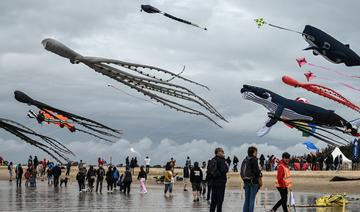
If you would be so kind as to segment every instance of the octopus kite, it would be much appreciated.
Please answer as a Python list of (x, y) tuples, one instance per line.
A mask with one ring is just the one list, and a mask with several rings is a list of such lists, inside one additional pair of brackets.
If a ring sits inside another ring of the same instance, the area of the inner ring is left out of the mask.
[(360, 107), (356, 105), (347, 99), (337, 92), (329, 88), (325, 87), (321, 85), (313, 84), (309, 84), (301, 83), (294, 79), (288, 76), (282, 76), (282, 81), (286, 84), (290, 86), (297, 87), (299, 87), (327, 98), (337, 102), (354, 110), (360, 113)]
[[(360, 136), (358, 132), (359, 125), (358, 124), (358, 119), (353, 122), (349, 122), (335, 113), (334, 111), (325, 109), (317, 106), (285, 98), (275, 93), (263, 88), (248, 85), (244, 85), (241, 91), (245, 99), (249, 100), (262, 105), (270, 111), (268, 115), (269, 119), (261, 130), (258, 131), (258, 136), (263, 136), (269, 132), (272, 126), (276, 124), (279, 121), (283, 122), (287, 125), (297, 129), (302, 132), (308, 134), (333, 146), (339, 146), (350, 143), (347, 140), (332, 132), (326, 129), (338, 131), (357, 137)], [(331, 137), (335, 137), (341, 141), (337, 140)], [(324, 133), (315, 132), (317, 131), (320, 131)]]
[(141, 11), (146, 11), (144, 12), (152, 14), (155, 13), (163, 14), (164, 16), (179, 22), (186, 24), (191, 25), (204, 30), (206, 30), (208, 29), (204, 27), (200, 27), (199, 25), (192, 23), (188, 21), (174, 16), (167, 13), (161, 11), (157, 8), (154, 7), (150, 5), (141, 5)]
[[(95, 137), (102, 140), (113, 142), (113, 141), (109, 139), (104, 137), (105, 136), (115, 138), (120, 138), (121, 132), (120, 130), (114, 129), (97, 122), (90, 119), (79, 116), (56, 108), (41, 102), (33, 99), (24, 93), (20, 91), (15, 91), (14, 94), (17, 101), (30, 105), (36, 106), (40, 110), (38, 114), (30, 110), (27, 117), (31, 118), (35, 118), (38, 122), (40, 124), (44, 122), (50, 124), (54, 124), (62, 128), (66, 127), (70, 132), (74, 132), (78, 131)], [(86, 130), (75, 127), (75, 124), (80, 125), (94, 132), (90, 132)]]
[(283, 30), (294, 32), (302, 35), (304, 39), (310, 46), (303, 50), (308, 50), (313, 51), (313, 55), (317, 56), (318, 55), (322, 55), (326, 59), (331, 62), (336, 64), (343, 63), (347, 66), (360, 66), (360, 56), (351, 49), (349, 44), (344, 44), (339, 41), (330, 35), (319, 29), (310, 25), (306, 25), (302, 33), (294, 30), (268, 23), (262, 18), (254, 19), (258, 27), (266, 25), (277, 28)]
[[(213, 115), (225, 121), (226, 120), (212, 105), (189, 89), (180, 85), (169, 82), (175, 78), (201, 86), (208, 89), (208, 87), (183, 77), (179, 74), (176, 74), (166, 70), (157, 67), (132, 63), (111, 59), (83, 56), (56, 40), (52, 39), (44, 39), (42, 43), (45, 49), (65, 58), (69, 59), (71, 63), (75, 64), (82, 63), (86, 65), (95, 71), (111, 78), (137, 91), (163, 105), (175, 110), (186, 113), (205, 117), (218, 126), (221, 127), (217, 122), (212, 119), (209, 115), (197, 109), (189, 107), (174, 100), (174, 99), (181, 100), (191, 103), (194, 103), (198, 106), (203, 108)], [(145, 69), (152, 70), (171, 76), (171, 79), (163, 79), (154, 75), (145, 72)], [(133, 73), (126, 72), (125, 70), (131, 71)], [(170, 100), (168, 97), (175, 98)], [(118, 68), (114, 67), (115, 65), (120, 67)], [(126, 70), (119, 69), (121, 68)]]
[[(23, 125), (14, 121), (8, 119), (0, 118), (0, 128), (1, 128), (10, 133), (14, 135), (27, 143), (36, 147), (40, 149), (52, 157), (60, 163), (62, 161), (58, 158), (62, 158), (66, 161), (70, 160), (64, 155), (69, 154), (74, 155), (71, 150), (70, 150), (58, 141), (52, 138), (39, 134)], [(36, 137), (41, 139), (43, 142), (38, 141), (31, 137)]]

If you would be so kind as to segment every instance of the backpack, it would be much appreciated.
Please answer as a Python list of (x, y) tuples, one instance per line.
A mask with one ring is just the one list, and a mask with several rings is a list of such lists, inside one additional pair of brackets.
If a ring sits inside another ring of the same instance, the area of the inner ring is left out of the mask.
[(252, 180), (253, 178), (252, 170), (251, 169), (250, 164), (251, 158), (247, 156), (243, 161), (241, 165), (241, 168), (240, 175), (243, 180)]
[(211, 159), (208, 163), (208, 167), (207, 172), (208, 170), (208, 176), (209, 174), (212, 178), (216, 178), (220, 176), (221, 176), (221, 174), (217, 167), (217, 160), (215, 158)]

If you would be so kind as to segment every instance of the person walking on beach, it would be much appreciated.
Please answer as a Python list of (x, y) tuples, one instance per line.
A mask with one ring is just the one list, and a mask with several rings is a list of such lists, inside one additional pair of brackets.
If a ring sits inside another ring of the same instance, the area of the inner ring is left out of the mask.
[(230, 156), (228, 156), (226, 160), (226, 162), (229, 168), (231, 165), (231, 161), (232, 163)]
[(290, 160), (290, 154), (286, 152), (285, 151), (282, 155), (282, 160), (278, 163), (277, 178), (276, 187), (280, 194), (281, 198), (275, 205), (270, 212), (275, 212), (281, 205), (282, 207), (284, 212), (288, 212), (287, 202), (288, 198), (288, 189), (292, 187), (292, 181), (289, 168), (288, 169), (288, 164)]
[(36, 170), (38, 165), (39, 165), (39, 161), (36, 155), (33, 160), (33, 165), (35, 170)]
[(109, 166), (107, 171), (106, 174), (107, 190), (108, 192), (112, 192), (113, 190), (113, 184), (114, 186), (113, 179), (113, 170), (111, 166)]
[[(101, 194), (102, 193), (102, 189), (103, 181), (105, 175), (105, 171), (102, 165), (101, 165), (96, 172), (96, 192), (100, 191)], [(100, 186), (100, 190), (99, 189)]]
[(183, 169), (183, 173), (184, 185), (184, 191), (187, 191), (187, 185), (189, 181), (190, 177), (190, 169), (189, 171), (190, 163), (189, 165), (186, 163)]
[(144, 160), (146, 169), (146, 173), (149, 174), (150, 166), (150, 161), (151, 161), (149, 157), (150, 156), (146, 156), (146, 158)]
[(60, 164), (57, 165), (56, 164), (54, 168), (53, 166), (52, 172), (54, 179), (54, 187), (58, 187), (59, 183), (59, 178), (61, 175), (61, 171)]
[(112, 171), (113, 176), (112, 181), (113, 179), (113, 189), (116, 190), (117, 184), (118, 179), (119, 181), (120, 174), (117, 168), (114, 166), (113, 169), (113, 173)]
[(207, 188), (207, 169), (206, 167), (207, 165), (205, 161), (203, 161), (201, 169), (203, 175), (201, 183), (201, 190), (200, 195), (204, 196), (202, 197), (205, 198), (205, 196)]
[(259, 159), (260, 161), (260, 168), (261, 170), (265, 170), (265, 160), (266, 160), (264, 155), (262, 153)]
[(8, 166), (9, 180), (9, 182), (12, 182), (13, 174), (13, 164), (11, 161)]
[(238, 166), (237, 168), (239, 161), (239, 160), (234, 154), (233, 163), (233, 172), (238, 172)]
[(147, 193), (146, 185), (147, 175), (146, 171), (144, 170), (144, 166), (141, 166), (140, 169), (140, 171), (137, 178), (140, 182), (140, 191), (138, 192), (143, 193)]
[(78, 172), (76, 176), (76, 180), (78, 181), (79, 191), (80, 192), (84, 191), (82, 190), (85, 189), (85, 182), (86, 176), (84, 170), (80, 169), (79, 171), (78, 169)]
[(245, 199), (243, 207), (243, 212), (253, 212), (254, 210), (255, 198), (258, 191), (261, 186), (262, 182), (261, 179), (262, 175), (260, 170), (258, 161), (257, 156), (257, 148), (253, 146), (252, 146), (248, 148), (247, 156), (243, 161), (241, 165), (241, 168), (240, 175), (244, 183), (245, 197)]
[(86, 178), (88, 182), (88, 189), (91, 193), (93, 189), (96, 176), (96, 173), (93, 167), (94, 166), (90, 166), (88, 172), (87, 170), (87, 174)]
[(16, 179), (16, 183), (17, 187), (21, 187), (21, 183), (23, 174), (23, 169), (21, 165), (22, 164), (18, 164), (16, 168), (15, 167)]
[(208, 167), (208, 174), (210, 174), (212, 179), (212, 184), (211, 193), (212, 191), (211, 197), (210, 212), (216, 212), (214, 211), (221, 212), (222, 210), (222, 205), (224, 200), (225, 188), (227, 180), (227, 173), (229, 169), (229, 168), (225, 160), (225, 154), (223, 149), (219, 147), (215, 149), (215, 157), (210, 160)]
[(195, 162), (193, 167), (190, 172), (190, 181), (192, 185), (193, 195), (193, 202), (198, 202), (200, 197), (201, 187), (201, 182), (203, 178), (202, 170), (200, 168), (198, 162)]
[(124, 184), (124, 188), (123, 192), (124, 194), (128, 194), (129, 196), (132, 180), (132, 174), (129, 168), (126, 168), (126, 170), (123, 176), (123, 180), (122, 180)]
[(164, 196), (167, 197), (167, 193), (169, 192), (169, 195), (171, 198), (172, 194), (174, 179), (174, 174), (173, 174), (171, 162), (168, 162), (165, 167), (164, 180), (164, 185), (165, 187), (164, 192)]
[(73, 162), (69, 161), (68, 162), (66, 165), (66, 174), (64, 175), (69, 176), (70, 175), (70, 171), (72, 163)]

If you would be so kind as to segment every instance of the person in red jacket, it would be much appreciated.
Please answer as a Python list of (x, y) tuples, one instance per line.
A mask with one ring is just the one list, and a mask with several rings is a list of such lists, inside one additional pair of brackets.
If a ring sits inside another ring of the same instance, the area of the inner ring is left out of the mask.
[(286, 152), (285, 151), (282, 155), (282, 159), (278, 164), (276, 185), (275, 185), (280, 193), (281, 198), (275, 205), (272, 209), (271, 212), (275, 212), (281, 205), (282, 207), (284, 212), (288, 212), (287, 203), (288, 189), (292, 187), (292, 181), (289, 168), (288, 169), (288, 164), (290, 160), (290, 154)]

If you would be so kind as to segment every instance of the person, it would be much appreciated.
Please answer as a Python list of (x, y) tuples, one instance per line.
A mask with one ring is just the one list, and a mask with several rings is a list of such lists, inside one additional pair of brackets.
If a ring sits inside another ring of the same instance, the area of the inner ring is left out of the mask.
[(144, 166), (141, 166), (140, 169), (140, 171), (138, 175), (138, 178), (137, 178), (140, 182), (140, 193), (147, 193), (146, 185), (147, 175), (146, 171), (144, 170)]
[(262, 154), (261, 153), (260, 160), (260, 166), (261, 170), (265, 170), (265, 156)]
[(188, 167), (186, 163), (183, 169), (183, 173), (184, 185), (184, 191), (187, 191), (187, 185), (190, 177), (189, 166)]
[(113, 175), (113, 179), (112, 177), (113, 183), (113, 189), (116, 190), (117, 185), (117, 181), (118, 181), (120, 176), (119, 172), (115, 166), (114, 165), (112, 173)]
[(68, 161), (67, 165), (66, 163), (66, 176), (69, 176), (70, 174), (71, 165), (72, 165), (71, 161)]
[(9, 182), (12, 182), (13, 174), (13, 162), (10, 162), (8, 166), (9, 180)]
[(96, 171), (95, 171), (93, 166), (90, 165), (89, 170), (87, 172), (86, 178), (88, 182), (88, 188), (91, 193), (93, 189), (96, 176)]
[(52, 170), (52, 174), (54, 179), (54, 187), (58, 187), (59, 183), (59, 178), (61, 175), (61, 171), (60, 164), (59, 164), (55, 166), (54, 166)]
[(150, 164), (150, 159), (147, 155), (146, 158), (144, 160), (146, 168), (146, 173), (149, 174)]
[(202, 170), (200, 168), (198, 162), (195, 162), (193, 167), (190, 172), (190, 181), (192, 185), (193, 195), (193, 202), (198, 202), (200, 197), (201, 186), (201, 182), (203, 178)]
[(206, 171), (206, 175), (207, 189), (207, 196), (206, 200), (209, 201), (210, 201), (211, 197), (211, 195), (212, 181), (209, 171), (209, 166), (210, 160), (208, 160)]
[(85, 180), (86, 178), (85, 171), (81, 169), (79, 170), (78, 171), (78, 172), (76, 176), (76, 180), (78, 181), (79, 188), (79, 192), (82, 192), (85, 188)]
[(130, 167), (129, 156), (127, 156), (125, 160), (126, 167)]
[(237, 168), (239, 161), (239, 160), (234, 154), (233, 163), (233, 170), (234, 172), (238, 172), (238, 168)]
[(339, 164), (337, 170), (341, 170), (343, 162), (343, 160), (342, 155), (339, 155)]
[(204, 199), (205, 197), (207, 185), (207, 169), (206, 167), (207, 165), (205, 161), (203, 161), (201, 169), (203, 176), (201, 183), (201, 194), (203, 197)]
[(214, 211), (221, 212), (222, 210), (222, 206), (224, 198), (226, 182), (227, 182), (227, 173), (229, 169), (225, 159), (225, 154), (223, 149), (219, 147), (215, 149), (215, 157), (210, 160), (208, 168), (208, 174), (210, 174), (212, 179), (212, 183), (211, 192), (212, 192), (211, 197), (210, 212), (216, 212)]
[(32, 157), (30, 154), (28, 161), (28, 169), (32, 169), (33, 167), (33, 162)]
[(39, 161), (36, 155), (33, 160), (33, 166), (36, 171), (38, 164), (39, 166)]
[(28, 187), (30, 182), (30, 178), (31, 174), (30, 169), (27, 168), (27, 169), (24, 175), (26, 181), (25, 182), (25, 187)]
[(231, 164), (231, 160), (229, 155), (226, 160), (226, 162), (228, 166), (229, 168)]
[[(100, 192), (101, 194), (102, 192), (102, 188), (103, 180), (105, 175), (105, 171), (102, 165), (101, 165), (96, 172), (96, 177), (97, 175), (96, 182), (96, 192), (98, 192), (98, 189)], [(99, 189), (99, 185), (100, 187), (100, 191)]]
[(78, 170), (82, 170), (82, 169), (84, 166), (84, 164), (82, 160), (80, 160), (80, 162), (78, 164)]
[(123, 180), (122, 180), (124, 184), (124, 188), (123, 192), (124, 194), (128, 194), (129, 196), (130, 190), (130, 189), (132, 181), (132, 174), (129, 168), (126, 168), (126, 170), (123, 176)]
[(260, 177), (261, 179), (262, 175), (258, 164), (257, 153), (257, 148), (251, 145), (248, 149), (247, 156), (243, 161), (241, 165), (241, 169), (240, 174), (242, 179), (244, 183), (245, 197), (245, 199), (243, 207), (243, 212), (253, 212), (254, 210), (255, 198), (258, 191), (261, 186)]
[(188, 155), (186, 161), (185, 166), (190, 167), (191, 165), (191, 160), (189, 156)]
[(99, 156), (98, 161), (98, 167), (103, 166), (104, 162)]
[(332, 170), (333, 168), (333, 158), (332, 154), (328, 154), (330, 155), (326, 158), (325, 162), (326, 164), (326, 170), (329, 171), (327, 170)]
[(282, 155), (282, 160), (278, 163), (277, 178), (276, 187), (280, 194), (281, 198), (275, 205), (272, 209), (271, 212), (273, 212), (277, 210), (281, 205), (282, 207), (284, 212), (288, 212), (287, 202), (288, 190), (292, 185), (292, 181), (290, 173), (290, 169), (288, 168), (288, 164), (290, 160), (290, 154), (286, 152), (285, 151)]
[(164, 185), (165, 187), (164, 192), (164, 196), (167, 197), (167, 192), (169, 192), (169, 196), (172, 196), (173, 185), (174, 181), (174, 175), (172, 170), (172, 166), (171, 162), (168, 162), (165, 167), (164, 178)]
[(107, 190), (108, 192), (112, 192), (113, 190), (113, 184), (114, 186), (113, 179), (113, 170), (111, 166), (109, 166), (107, 171), (106, 174)]
[(334, 170), (338, 170), (339, 162), (339, 156), (336, 156), (334, 160)]
[(20, 163), (19, 163), (16, 168), (15, 170), (16, 176), (16, 183), (17, 187), (21, 187), (21, 182), (23, 174), (23, 169)]
[(135, 158), (131, 158), (130, 165), (132, 175), (133, 174), (134, 174), (135, 169), (136, 165), (136, 163)]

